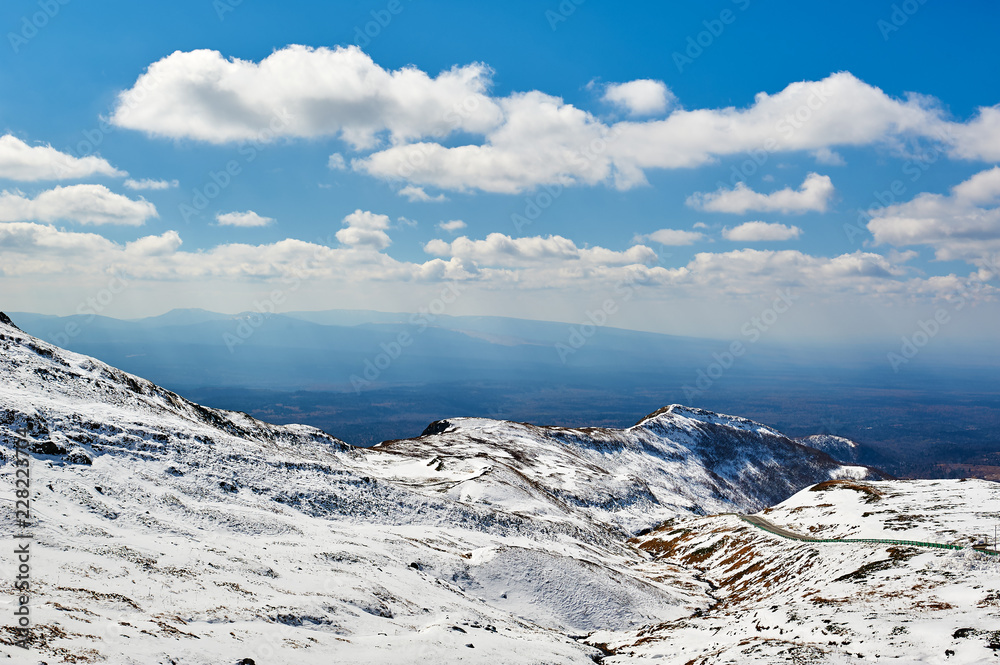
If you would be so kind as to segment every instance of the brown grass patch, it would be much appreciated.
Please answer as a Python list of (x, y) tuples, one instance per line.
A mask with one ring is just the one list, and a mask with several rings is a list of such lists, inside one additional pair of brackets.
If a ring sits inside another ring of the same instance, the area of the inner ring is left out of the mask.
[(818, 484), (812, 487), (810, 491), (824, 491), (843, 488), (853, 490), (865, 494), (867, 503), (872, 503), (880, 500), (883, 495), (882, 492), (868, 485), (848, 480), (830, 480)]

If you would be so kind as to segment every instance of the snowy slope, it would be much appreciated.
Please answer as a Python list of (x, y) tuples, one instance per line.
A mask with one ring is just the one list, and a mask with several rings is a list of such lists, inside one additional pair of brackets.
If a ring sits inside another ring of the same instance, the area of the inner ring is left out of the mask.
[[(732, 515), (677, 520), (635, 542), (657, 557), (655, 565), (691, 567), (701, 571), (701, 579), (711, 582), (716, 603), (705, 613), (635, 631), (607, 631), (590, 636), (590, 640), (612, 646), (619, 654), (605, 662), (622, 663), (640, 658), (669, 663), (762, 662), (814, 662), (837, 663), (893, 660), (908, 663), (995, 663), (1000, 649), (1000, 559), (969, 550), (953, 551), (890, 545), (797, 542), (767, 533)], [(948, 481), (858, 483), (881, 491), (880, 510), (924, 516), (921, 529), (903, 533), (887, 525), (885, 518), (863, 517), (856, 500), (871, 495), (842, 485), (836, 489), (806, 490), (762, 515), (776, 524), (806, 534), (824, 531), (826, 537), (843, 534), (902, 540), (919, 535), (929, 540), (961, 542), (984, 528), (1000, 507), (1000, 487), (997, 483)], [(836, 519), (830, 505), (843, 507), (839, 529), (828, 526)]]
[(849, 463), (856, 463), (860, 453), (858, 444), (848, 438), (827, 434), (818, 434), (795, 439), (802, 444), (825, 452), (838, 461)]
[(861, 482), (825, 483), (799, 493), (764, 513), (769, 521), (798, 533), (824, 538), (867, 538), (922, 541), (967, 546), (988, 538), (992, 544), (995, 527), (1000, 519), (1000, 484), (976, 479), (958, 480), (903, 480), (888, 482)]
[[(598, 652), (565, 636), (577, 611), (569, 603), (549, 602), (546, 614), (561, 631), (519, 617), (509, 609), (491, 608), (459, 585), (473, 552), (516, 547), (544, 552), (555, 562), (593, 562), (585, 578), (601, 584), (612, 574), (635, 581), (620, 602), (638, 608), (636, 622), (684, 613), (688, 596), (630, 570), (644, 558), (619, 542), (611, 552), (573, 539), (570, 528), (545, 530), (518, 518), (441, 499), (433, 500), (353, 471), (343, 443), (310, 427), (271, 427), (241, 414), (205, 409), (91, 359), (62, 351), (0, 322), (0, 450), (4, 454), (3, 487), (13, 488), (12, 447), (20, 439), (33, 450), (34, 569), (36, 661), (68, 654), (80, 662), (143, 663), (222, 663), (248, 657), (264, 662), (329, 663), (333, 654), (347, 662), (412, 662), (414, 657), (462, 653), (465, 662), (497, 662), (502, 653), (526, 663), (587, 662)], [(620, 604), (602, 605), (612, 623), (625, 627)], [(0, 567), (13, 570), (12, 548), (2, 548)], [(3, 513), (5, 533), (14, 532), (12, 509)], [(12, 577), (2, 579), (4, 599), (12, 598)], [(18, 647), (0, 646), (5, 654), (24, 658)], [(0, 641), (10, 645), (13, 636), (8, 625)]]
[(615, 525), (629, 535), (654, 526), (678, 513), (753, 512), (772, 505), (811, 483), (838, 478), (881, 478), (879, 473), (867, 468), (840, 464), (823, 453), (807, 448), (760, 424), (746, 419), (675, 405), (660, 410), (627, 429), (545, 427), (492, 420), (460, 418), (436, 422), (418, 439), (383, 443), (374, 449), (384, 455), (365, 455), (372, 474), (469, 503), (498, 506), (537, 518)]
[[(0, 316), (0, 447), (3, 503), (13, 504), (13, 445), (23, 442), (32, 451), (33, 561), (33, 617), (38, 642), (26, 662), (7, 623), (0, 634), (0, 658), (10, 654), (12, 662), (233, 663), (248, 657), (259, 663), (408, 663), (412, 662), (589, 663), (606, 655), (605, 644), (623, 646), (612, 658), (627, 658), (632, 643), (662, 626), (691, 622), (690, 642), (665, 643), (672, 649), (703, 642), (714, 626), (694, 620), (712, 615), (718, 582), (693, 561), (669, 560), (628, 537), (670, 518), (731, 528), (732, 517), (700, 518), (706, 513), (760, 510), (814, 483), (839, 478), (878, 485), (879, 474), (863, 467), (842, 465), (755, 422), (675, 405), (658, 411), (627, 430), (553, 428), (479, 419), (455, 419), (433, 423), (422, 437), (358, 450), (312, 427), (267, 425), (242, 414), (201, 407), (134, 376), (31, 338)], [(831, 518), (822, 502), (777, 508), (771, 517), (807, 529)], [(948, 487), (932, 498), (946, 526)], [(772, 539), (753, 532), (777, 559), (787, 555)], [(13, 571), (12, 549), (0, 547), (0, 569)], [(4, 602), (13, 597), (12, 576), (0, 577)], [(836, 502), (852, 520), (857, 516), (848, 495)], [(906, 510), (917, 511), (920, 492), (908, 494)], [(14, 530), (12, 509), (3, 511), (5, 533)], [(789, 502), (831, 494), (804, 490)]]

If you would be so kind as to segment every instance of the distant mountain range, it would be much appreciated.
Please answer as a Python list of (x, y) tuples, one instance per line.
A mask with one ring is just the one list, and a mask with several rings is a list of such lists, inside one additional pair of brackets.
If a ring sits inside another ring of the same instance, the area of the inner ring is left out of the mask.
[(554, 375), (570, 378), (583, 372), (607, 372), (623, 366), (655, 372), (658, 365), (690, 368), (693, 382), (696, 368), (717, 349), (719, 342), (622, 330), (545, 322), (493, 317), (460, 317), (339, 310), (265, 315), (253, 311), (231, 316), (187, 308), (140, 320), (121, 320), (89, 315), (58, 317), (21, 313), (12, 314), (22, 328), (38, 337), (76, 351), (91, 354), (169, 386), (181, 388), (212, 386), (290, 390), (298, 389), (356, 391), (379, 386), (464, 380), (501, 380)]

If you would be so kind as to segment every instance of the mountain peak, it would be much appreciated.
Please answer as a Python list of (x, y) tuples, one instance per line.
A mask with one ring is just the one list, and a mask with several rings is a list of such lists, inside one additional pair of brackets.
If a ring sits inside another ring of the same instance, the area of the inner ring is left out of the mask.
[(0, 324), (6, 325), (16, 329), (20, 330), (6, 314), (0, 311)]
[(732, 428), (751, 431), (759, 431), (763, 430), (778, 435), (782, 435), (767, 425), (742, 417), (722, 414), (704, 409), (677, 404), (672, 404), (661, 408), (639, 420), (634, 427), (641, 427), (656, 424), (668, 424), (676, 425), (683, 421), (694, 421), (711, 425), (719, 425)]

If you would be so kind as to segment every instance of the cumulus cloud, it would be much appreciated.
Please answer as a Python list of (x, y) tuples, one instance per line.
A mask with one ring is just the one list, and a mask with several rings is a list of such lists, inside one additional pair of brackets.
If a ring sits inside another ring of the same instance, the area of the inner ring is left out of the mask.
[(704, 238), (704, 234), (700, 232), (680, 230), (676, 229), (661, 229), (649, 234), (640, 235), (635, 238), (639, 241), (646, 240), (669, 246), (685, 246), (690, 245)]
[(331, 170), (346, 170), (347, 166), (346, 162), (342, 154), (338, 153), (332, 153), (328, 160), (328, 168)]
[(177, 231), (170, 230), (159, 236), (147, 236), (127, 243), (125, 249), (125, 253), (133, 256), (152, 257), (156, 257), (163, 256), (175, 253), (183, 243)]
[(605, 101), (626, 111), (633, 116), (651, 115), (665, 112), (677, 99), (662, 81), (647, 79), (641, 79), (628, 82), (607, 85), (603, 97)]
[[(477, 294), (500, 293), (527, 304), (527, 293), (547, 290), (585, 306), (597, 291), (610, 293), (625, 282), (645, 308), (652, 302), (676, 304), (677, 299), (746, 302), (765, 296), (772, 298), (775, 288), (791, 288), (821, 304), (843, 295), (854, 309), (862, 296), (877, 302), (909, 303), (916, 298), (946, 298), (957, 295), (974, 300), (994, 299), (998, 291), (982, 281), (990, 276), (982, 271), (966, 276), (954, 275), (914, 279), (904, 264), (914, 253), (896, 251), (887, 256), (860, 251), (833, 257), (812, 256), (798, 251), (762, 251), (744, 248), (733, 252), (696, 254), (685, 266), (670, 269), (657, 264), (655, 252), (640, 245), (623, 252), (598, 247), (588, 248), (558, 236), (513, 239), (496, 233), (482, 240), (459, 238), (450, 243), (439, 240), (428, 242), (426, 250), (435, 256), (424, 262), (397, 261), (369, 242), (332, 247), (291, 238), (263, 245), (234, 243), (183, 252), (180, 235), (173, 231), (139, 238), (123, 246), (96, 234), (62, 230), (46, 224), (14, 222), (0, 224), (0, 263), (5, 279), (21, 279), (26, 284), (45, 284), (38, 275), (62, 275), (61, 288), (115, 272), (139, 281), (197, 284), (211, 278), (233, 284), (280, 279), (312, 284), (311, 293), (332, 292), (347, 283), (362, 284), (366, 294), (383, 284), (399, 298), (400, 285), (459, 280), (475, 285)], [(387, 224), (383, 216), (356, 210), (345, 229), (378, 231)], [(552, 299), (544, 295), (531, 302), (550, 308)]]
[(941, 137), (951, 148), (951, 154), (959, 158), (992, 162), (1000, 160), (1000, 105), (979, 108), (975, 117), (967, 123), (948, 123), (940, 132)]
[(433, 77), (411, 66), (388, 72), (355, 46), (330, 49), (291, 45), (274, 52), (258, 63), (226, 57), (214, 50), (177, 51), (150, 65), (130, 90), (123, 92), (110, 119), (115, 125), (159, 136), (196, 139), (213, 143), (293, 137), (339, 136), (357, 148), (375, 146), (380, 133), (387, 132), (393, 144), (421, 137), (443, 137), (456, 130), (481, 133), (493, 128), (501, 120), (497, 104), (486, 94), (491, 73), (482, 63), (452, 68)]
[(216, 215), (216, 220), (220, 226), (252, 227), (260, 227), (267, 226), (276, 220), (272, 218), (258, 215), (256, 212), (248, 210), (244, 212), (240, 212), (220, 213)]
[(490, 233), (485, 240), (473, 240), (463, 236), (449, 242), (438, 239), (432, 240), (424, 245), (424, 250), (433, 255), (457, 258), (483, 266), (522, 266), (557, 261), (569, 261), (597, 265), (622, 265), (655, 263), (658, 258), (653, 250), (639, 244), (621, 253), (599, 247), (580, 248), (572, 240), (559, 236), (512, 238), (502, 233)]
[(442, 202), (448, 200), (443, 193), (435, 196), (428, 195), (423, 188), (415, 186), (409, 185), (399, 189), (398, 194), (405, 197), (411, 202)]
[(832, 290), (858, 290), (871, 293), (891, 287), (894, 291), (902, 288), (897, 279), (906, 275), (906, 269), (878, 253), (856, 252), (830, 258), (810, 255), (796, 250), (769, 251), (749, 249), (720, 253), (698, 253), (689, 264), (687, 281), (703, 287), (714, 287), (732, 293), (760, 291), (767, 284), (792, 284), (821, 293)]
[(98, 175), (102, 176), (121, 177), (128, 174), (113, 167), (105, 160), (97, 156), (75, 157), (59, 151), (48, 145), (31, 146), (11, 134), (0, 136), (0, 178), (18, 181), (56, 180), (79, 179)]
[[(216, 143), (296, 137), (339, 136), (357, 149), (378, 151), (343, 163), (379, 178), (458, 191), (476, 190), (517, 193), (542, 186), (609, 184), (621, 189), (644, 185), (650, 169), (690, 168), (749, 151), (772, 153), (808, 151), (822, 164), (841, 164), (837, 146), (883, 145), (896, 148), (915, 138), (937, 143), (953, 158), (1000, 160), (1000, 106), (983, 108), (967, 123), (948, 119), (940, 103), (925, 95), (892, 96), (844, 71), (819, 80), (793, 82), (777, 92), (759, 92), (748, 107), (686, 109), (676, 105), (669, 90), (661, 81), (641, 80), (607, 85), (603, 99), (631, 113), (632, 120), (610, 124), (543, 91), (518, 91), (501, 98), (489, 95), (493, 72), (481, 63), (457, 66), (433, 76), (410, 66), (389, 72), (356, 47), (328, 49), (291, 45), (257, 62), (226, 58), (216, 50), (178, 51), (152, 64), (131, 89), (122, 93), (111, 119), (115, 124), (159, 136), (194, 139)], [(463, 144), (447, 146), (440, 141), (455, 134), (465, 137)], [(636, 116), (668, 112), (666, 117), (642, 121)]]
[(467, 227), (467, 224), (461, 220), (453, 220), (449, 221), (443, 221), (438, 224), (437, 227), (442, 230), (450, 233), (454, 233)]
[(131, 178), (124, 181), (123, 185), (128, 189), (137, 190), (164, 190), (179, 187), (179, 181), (175, 179), (169, 181), (165, 180), (149, 179), (136, 180)]
[(749, 188), (744, 182), (740, 182), (732, 189), (721, 188), (712, 193), (695, 193), (686, 200), (687, 205), (703, 211), (741, 214), (751, 211), (777, 211), (785, 213), (803, 213), (809, 211), (825, 212), (835, 190), (829, 176), (810, 173), (797, 191), (787, 187), (769, 194), (758, 193)]
[(818, 163), (831, 166), (845, 166), (846, 162), (840, 154), (827, 147), (823, 147), (812, 152), (812, 155)]
[(926, 245), (934, 248), (936, 258), (943, 260), (965, 259), (979, 265), (988, 254), (1000, 252), (1000, 166), (978, 173), (952, 188), (949, 195), (921, 193), (911, 201), (868, 211), (871, 216), (868, 227), (877, 244), (890, 244), (896, 246)]
[(783, 241), (799, 238), (802, 232), (800, 227), (775, 223), (768, 223), (761, 221), (751, 221), (739, 225), (733, 228), (725, 228), (722, 232), (723, 237), (728, 240), (742, 242)]
[(103, 185), (81, 184), (79, 185), (61, 186), (41, 192), (33, 199), (18, 191), (3, 191), (0, 195), (0, 222), (39, 221), (43, 222), (66, 221), (97, 225), (109, 224), (139, 226), (148, 219), (158, 217), (155, 205), (143, 199), (134, 200), (112, 192)]
[(183, 242), (177, 232), (169, 231), (157, 236), (142, 237), (122, 245), (96, 234), (68, 231), (38, 223), (1, 223), (0, 228), (0, 264), (4, 276), (9, 278), (45, 275), (61, 275), (74, 278), (117, 273), (138, 280), (200, 283), (207, 279), (243, 281), (248, 280), (284, 279), (341, 285), (346, 282), (372, 284), (378, 282), (431, 282), (478, 279), (477, 271), (466, 268), (460, 260), (434, 258), (421, 263), (401, 262), (369, 247), (344, 246), (337, 248), (290, 238), (273, 243), (258, 245), (233, 243), (187, 252), (179, 250)]
[(424, 142), (395, 146), (353, 162), (354, 169), (388, 180), (405, 180), (417, 185), (430, 185), (441, 189), (463, 191), (471, 189), (503, 193), (517, 193), (542, 185), (597, 184), (613, 176), (613, 166), (609, 153), (609, 130), (590, 114), (551, 96), (538, 92), (511, 95), (499, 101), (505, 117), (505, 123), (489, 134), (485, 145), (465, 145), (449, 148), (433, 142)]
[(541, 92), (517, 93), (497, 101), (504, 121), (485, 133), (483, 143), (445, 147), (433, 141), (393, 146), (353, 162), (353, 168), (379, 177), (454, 190), (480, 189), (484, 191), (516, 193), (544, 185), (589, 185), (604, 183), (626, 190), (646, 183), (646, 171), (653, 169), (691, 168), (715, 161), (720, 157), (752, 151), (778, 152), (813, 151), (819, 158), (836, 162), (833, 146), (894, 145), (904, 138), (921, 137), (943, 142), (954, 152), (954, 140), (945, 132), (959, 123), (947, 123), (938, 105), (923, 95), (898, 100), (842, 71), (819, 81), (794, 82), (776, 94), (759, 93), (748, 108), (692, 109), (675, 108), (665, 119), (605, 124), (587, 112)]
[(692, 167), (711, 162), (717, 157), (751, 151), (782, 152), (884, 143), (902, 136), (938, 136), (946, 124), (937, 105), (927, 97), (914, 96), (904, 101), (890, 97), (877, 87), (868, 85), (847, 72), (840, 72), (818, 81), (794, 82), (775, 94), (758, 93), (752, 105), (746, 108), (676, 110), (665, 119), (641, 123), (622, 123), (616, 158), (640, 169)]
[(388, 247), (392, 242), (385, 230), (390, 227), (390, 219), (387, 215), (378, 214), (358, 209), (344, 218), (343, 223), (345, 227), (336, 233), (337, 240), (344, 245), (349, 247), (371, 249), (380, 251)]

